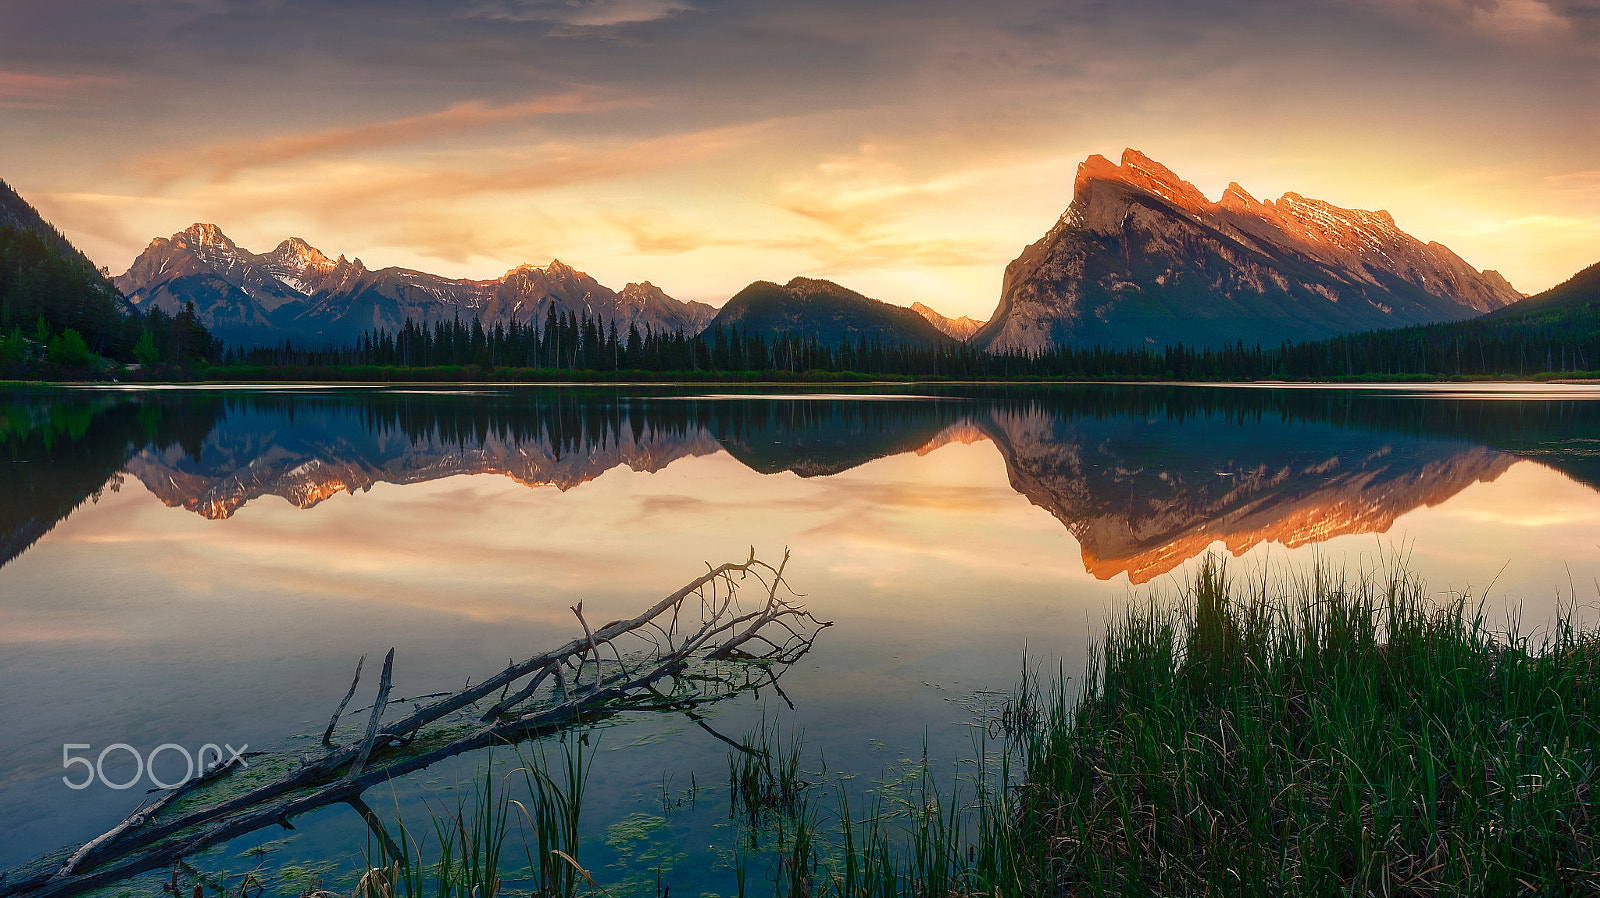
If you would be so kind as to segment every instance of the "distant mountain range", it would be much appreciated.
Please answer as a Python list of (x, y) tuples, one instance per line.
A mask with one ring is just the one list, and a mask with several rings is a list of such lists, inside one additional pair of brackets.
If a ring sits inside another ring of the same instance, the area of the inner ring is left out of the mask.
[[(991, 351), (1037, 354), (1058, 347), (1210, 346), (1311, 341), (1342, 334), (1469, 319), (1505, 308), (1532, 309), (1495, 270), (1478, 271), (1441, 244), (1423, 242), (1399, 229), (1388, 212), (1347, 209), (1292, 193), (1262, 202), (1233, 182), (1216, 203), (1161, 164), (1129, 148), (1117, 163), (1095, 154), (1079, 165), (1071, 203), (1053, 227), (1007, 266), (998, 307), (988, 321), (946, 317), (918, 301), (908, 308), (872, 299), (830, 281), (801, 277), (784, 284), (756, 280), (720, 307), (676, 300), (648, 281), (614, 290), (562, 262), (519, 266), (492, 280), (455, 279), (397, 267), (369, 270), (359, 259), (333, 258), (295, 237), (260, 255), (241, 248), (214, 225), (199, 224), (150, 244), (114, 284), (140, 310), (158, 307), (172, 315), (192, 301), (202, 323), (233, 345), (278, 345), (286, 338), (309, 344), (347, 345), (374, 328), (397, 332), (407, 320), (428, 325), (455, 319), (542, 326), (551, 311), (613, 322), (624, 336), (629, 328), (695, 335), (715, 325), (770, 337), (786, 331), (835, 346), (865, 338), (919, 345), (954, 339)], [(6, 191), (0, 191), (0, 225), (7, 214)]]
[(522, 265), (493, 280), (456, 279), (395, 267), (369, 271), (359, 259), (331, 258), (297, 237), (284, 240), (273, 251), (258, 255), (238, 246), (213, 224), (197, 224), (168, 238), (156, 238), (114, 283), (141, 310), (155, 306), (172, 313), (192, 301), (201, 320), (224, 340), (240, 345), (280, 343), (287, 338), (326, 344), (349, 344), (371, 329), (400, 330), (407, 319), (427, 326), (456, 319), (543, 326), (550, 310), (609, 321), (625, 336), (630, 326), (661, 332), (698, 333), (717, 311), (706, 303), (677, 301), (648, 282), (627, 285), (617, 292), (557, 260), (544, 267)]
[(998, 309), (972, 341), (988, 350), (1038, 352), (1060, 345), (1121, 347), (1183, 343), (1192, 346), (1313, 340), (1341, 333), (1463, 319), (1503, 307), (1523, 298), (1497, 271), (1477, 271), (1440, 243), (1424, 243), (1400, 230), (1387, 212), (1345, 209), (1291, 192), (1274, 201), (1258, 201), (1235, 182), (1213, 203), (1193, 185), (1136, 150), (1127, 149), (1117, 165), (1096, 154), (1079, 165), (1072, 202), (1055, 226), (1007, 267)]

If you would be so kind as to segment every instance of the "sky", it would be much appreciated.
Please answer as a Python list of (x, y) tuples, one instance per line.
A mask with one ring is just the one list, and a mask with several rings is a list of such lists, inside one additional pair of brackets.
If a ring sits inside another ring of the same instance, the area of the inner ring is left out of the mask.
[(1497, 269), (1527, 294), (1545, 289), (1600, 260), (1600, 0), (804, 0), (462, 0), (0, 0), (0, 175), (97, 262), (120, 275), (152, 238), (211, 221), (246, 249), (264, 253), (290, 234), (374, 268), (396, 265), (457, 277), (494, 278), (516, 265), (560, 259), (613, 287), (648, 279), (675, 297), (720, 304), (750, 281), (824, 277), (885, 301), (985, 319), (995, 310), (1005, 265), (1046, 232), (1069, 203), (1078, 161), (1135, 146), (1217, 199), (1231, 180), (1264, 199), (1292, 191), (1350, 208), (1387, 209), (1408, 233), (1447, 245), (1476, 267)]

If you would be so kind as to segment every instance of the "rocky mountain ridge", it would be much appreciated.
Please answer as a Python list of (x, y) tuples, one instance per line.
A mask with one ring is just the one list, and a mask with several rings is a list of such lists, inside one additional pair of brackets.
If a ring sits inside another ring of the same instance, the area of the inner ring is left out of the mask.
[(156, 238), (115, 283), (139, 309), (158, 307), (173, 313), (192, 300), (202, 321), (229, 342), (244, 345), (281, 342), (285, 338), (346, 345), (373, 328), (398, 331), (407, 319), (426, 325), (457, 319), (542, 326), (552, 307), (559, 316), (571, 313), (612, 322), (623, 335), (633, 326), (658, 332), (698, 332), (717, 311), (707, 304), (674, 300), (649, 282), (626, 285), (620, 293), (556, 259), (546, 266), (521, 265), (491, 280), (454, 279), (398, 267), (370, 270), (359, 259), (331, 258), (299, 238), (287, 238), (269, 253), (255, 254), (238, 246), (215, 225), (199, 223), (168, 238)]
[(1161, 164), (1130, 147), (1117, 164), (1095, 154), (1079, 165), (1071, 204), (1048, 233), (1008, 265), (997, 311), (972, 340), (990, 350), (1038, 353), (1059, 345), (1221, 345), (1242, 339), (1249, 343), (1315, 339), (1345, 332), (1462, 319), (1502, 307), (1523, 297), (1495, 271), (1478, 271), (1439, 243), (1423, 243), (1398, 228), (1388, 212), (1347, 209), (1289, 192), (1276, 201), (1259, 201), (1234, 182), (1216, 203)]
[(920, 302), (914, 302), (909, 308), (920, 315), (937, 329), (951, 338), (964, 342), (970, 339), (986, 322), (981, 320), (976, 320), (964, 315), (958, 318), (949, 318)]

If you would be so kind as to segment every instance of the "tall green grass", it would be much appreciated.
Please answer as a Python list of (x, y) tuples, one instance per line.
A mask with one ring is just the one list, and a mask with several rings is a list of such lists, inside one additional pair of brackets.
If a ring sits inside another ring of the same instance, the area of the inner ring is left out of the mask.
[[(1095, 895), (1600, 895), (1600, 826), (1595, 789), (1600, 742), (1600, 632), (1575, 627), (1569, 608), (1536, 634), (1523, 634), (1515, 619), (1496, 629), (1464, 595), (1434, 603), (1420, 581), (1403, 573), (1346, 578), (1315, 570), (1301, 581), (1233, 580), (1220, 562), (1206, 561), (1179, 595), (1136, 603), (1109, 625), (1076, 692), (1026, 673), (991, 731), (978, 730), (973, 755), (945, 780), (925, 756), (902, 781), (861, 790), (805, 768), (803, 739), (764, 721), (729, 756), (730, 816), (736, 824), (733, 879), (737, 894), (784, 898)], [(395, 888), (368, 898), (488, 898), (511, 893), (564, 898), (602, 890), (577, 864), (581, 800), (590, 762), (579, 742), (569, 740), (554, 764), (542, 754), (519, 768), (527, 798), (512, 799), (486, 776), (472, 801), (433, 818), (438, 860), (424, 866), (410, 849), (382, 861)], [(520, 834), (523, 880), (502, 879), (502, 843)]]
[(743, 742), (743, 752), (730, 752), (731, 815), (740, 826), (741, 836), (735, 860), (739, 895), (762, 894), (748, 876), (755, 858), (766, 858), (766, 881), (778, 898), (831, 895), (872, 898), (906, 895), (998, 894), (1001, 879), (1023, 882), (1011, 835), (1015, 814), (1008, 787), (1012, 768), (1007, 751), (992, 752), (984, 735), (974, 740), (975, 757), (956, 764), (957, 772), (941, 784), (925, 747), (920, 761), (858, 793), (843, 776), (829, 782), (825, 768), (814, 783), (803, 778), (804, 739), (792, 735), (785, 741), (776, 727), (763, 720)]
[(1221, 564), (1207, 561), (1174, 608), (1141, 603), (1110, 628), (1091, 665), (1089, 686), (1071, 705), (1060, 688), (1030, 736), (1025, 803), (1015, 823), (1022, 837), (1048, 847), (1031, 891), (1059, 894), (1152, 894), (1317, 895), (1596, 894), (1600, 889), (1595, 786), (1600, 700), (1600, 638), (1575, 629), (1565, 613), (1535, 638), (1491, 630), (1481, 609), (1461, 597), (1436, 606), (1413, 576), (1334, 578), (1319, 570), (1284, 591), (1264, 581), (1232, 582)]
[[(977, 746), (977, 772), (940, 789), (924, 759), (920, 780), (902, 809), (888, 807), (881, 791), (860, 816), (841, 787), (835, 814), (806, 835), (813, 875), (803, 883), (776, 881), (776, 893), (871, 898), (972, 895), (1401, 895), (1600, 894), (1600, 849), (1595, 788), (1600, 704), (1600, 634), (1575, 629), (1569, 609), (1535, 636), (1493, 627), (1464, 595), (1435, 604), (1419, 580), (1406, 575), (1337, 577), (1318, 569), (1296, 582), (1232, 581), (1221, 562), (1206, 561), (1174, 602), (1148, 599), (1129, 608), (1093, 651), (1082, 689), (1070, 696), (1063, 676), (1047, 687), (1027, 675), (1001, 718), (1010, 737), (998, 753)], [(817, 827), (819, 818), (801, 815), (794, 825)]]
[[(402, 822), (392, 832), (385, 826), (368, 846), (369, 869), (356, 889), (356, 898), (497, 898), (508, 875), (516, 877), (511, 893), (549, 898), (571, 898), (587, 885), (591, 891), (599, 888), (579, 862), (580, 826), (583, 797), (593, 759), (583, 734), (569, 733), (552, 758), (543, 745), (535, 745), (530, 755), (518, 750), (519, 767), (501, 774), (491, 762), (469, 795), (459, 790), (453, 806), (429, 805), (430, 828), (417, 832)], [(508, 871), (506, 861), (519, 854), (526, 865)], [(522, 790), (507, 787), (520, 779)]]

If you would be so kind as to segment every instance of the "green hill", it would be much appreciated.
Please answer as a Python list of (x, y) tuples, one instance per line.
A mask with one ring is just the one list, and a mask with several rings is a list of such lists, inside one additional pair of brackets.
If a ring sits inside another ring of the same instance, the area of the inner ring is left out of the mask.
[(737, 327), (742, 334), (772, 338), (785, 334), (831, 347), (875, 340), (892, 345), (934, 346), (950, 340), (913, 310), (872, 299), (829, 281), (798, 277), (783, 285), (765, 281), (754, 282), (732, 297), (718, 312), (707, 327), (706, 333)]
[(216, 347), (209, 333), (186, 311), (174, 316), (141, 316), (123, 297), (106, 275), (6, 183), (0, 180), (0, 377), (79, 378), (108, 370), (107, 360), (184, 362), (215, 357)]
[(0, 180), (0, 336), (19, 326), (31, 336), (41, 318), (49, 332), (56, 335), (70, 329), (76, 331), (96, 354), (115, 356), (132, 349), (125, 324), (133, 313), (108, 278), (6, 183)]
[(1281, 376), (1312, 379), (1343, 376), (1378, 377), (1409, 375), (1488, 377), (1589, 374), (1600, 370), (1600, 267), (1599, 263), (1580, 272), (1563, 284), (1476, 318), (1464, 321), (1368, 332), (1282, 348)]
[(1579, 272), (1567, 281), (1548, 290), (1489, 313), (1476, 321), (1492, 326), (1491, 322), (1498, 322), (1571, 319), (1575, 321), (1593, 318), (1600, 314), (1600, 262)]

